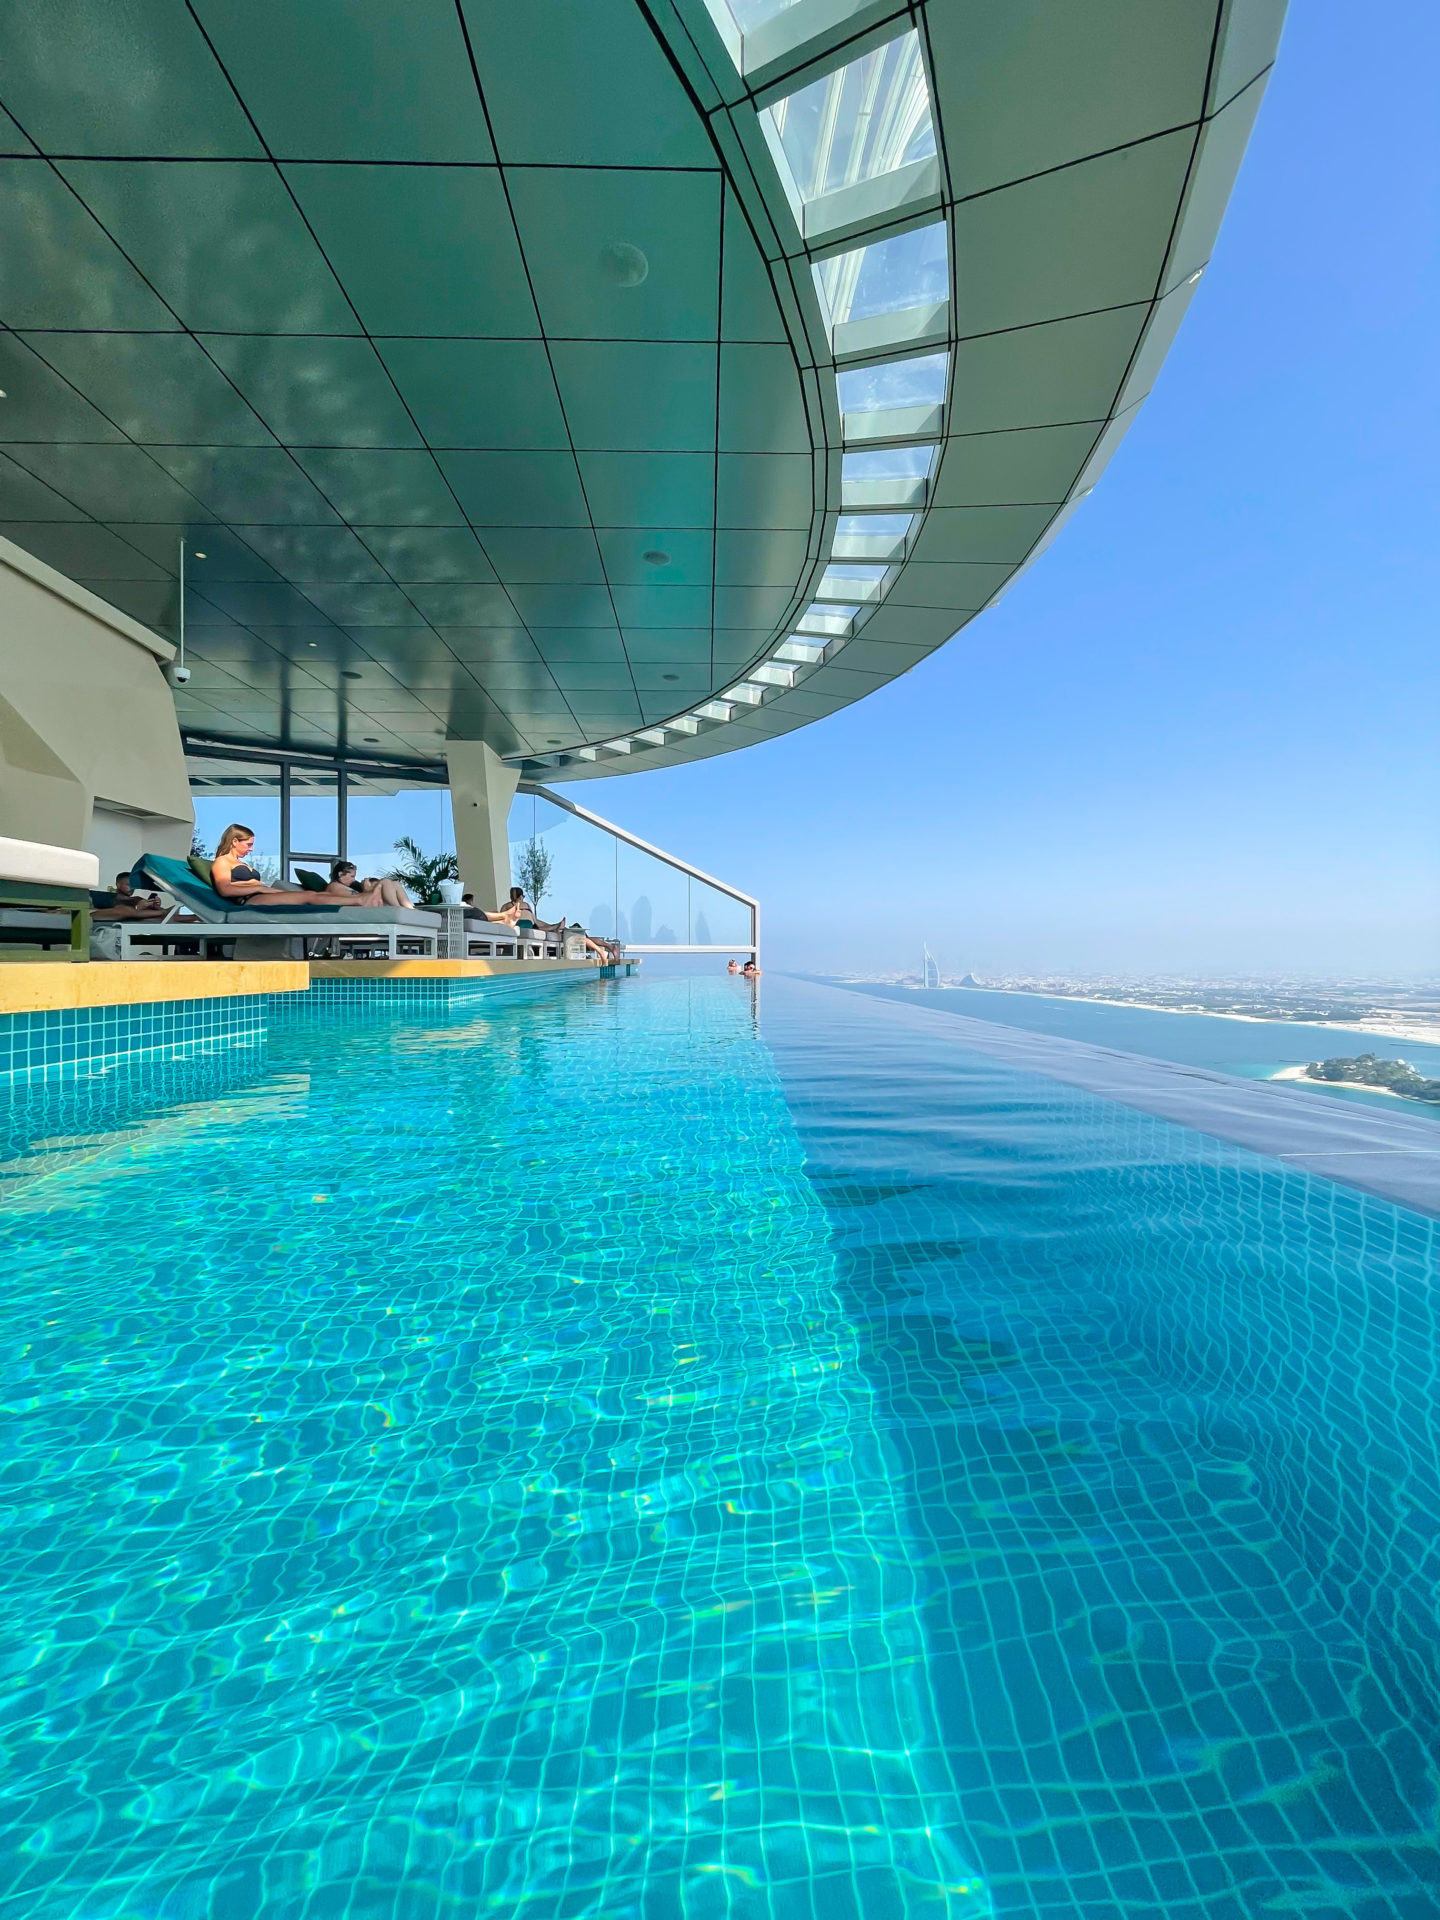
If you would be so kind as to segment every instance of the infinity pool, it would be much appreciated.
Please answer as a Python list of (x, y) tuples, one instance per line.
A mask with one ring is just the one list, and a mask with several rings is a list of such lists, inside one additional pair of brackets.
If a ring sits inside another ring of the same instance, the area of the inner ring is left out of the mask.
[(4, 1300), (4, 1914), (32, 1920), (465, 1920), (474, 1915), (853, 1920), (999, 1915), (1081, 1920), (1440, 1915), (1440, 1555), (1434, 1223), (949, 1045), (943, 1019), (800, 983), (727, 981), (656, 978), (432, 1015), (313, 1011), (272, 1026), (266, 1047), (17, 1093), (0, 1184), (9, 1283)]

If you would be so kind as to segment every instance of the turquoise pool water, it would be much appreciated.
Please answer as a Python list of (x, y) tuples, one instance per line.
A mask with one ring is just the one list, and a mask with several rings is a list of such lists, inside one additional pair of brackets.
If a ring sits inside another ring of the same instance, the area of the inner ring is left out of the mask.
[(284, 1024), (250, 1057), (175, 1063), (17, 1095), (0, 1181), (9, 1283), (2, 1308), (7, 1622), (3, 1639), (4, 1913), (36, 1920), (440, 1920), (440, 1916), (1045, 1916), (1045, 1920), (1436, 1915), (1440, 1910), (1435, 1248), (1431, 1222), (951, 1047), (900, 1007), (768, 980), (759, 1027), (743, 981), (604, 982), (533, 1002), (419, 1017), (349, 1010)]
[[(1403, 1058), (1425, 1076), (1440, 1078), (1440, 1046), (1349, 1029), (1285, 1021), (1251, 1020), (1199, 1013), (1179, 1014), (1155, 1009), (1046, 995), (985, 989), (924, 990), (854, 982), (851, 991), (1126, 1051), (1253, 1079), (1270, 1079), (1283, 1068), (1303, 1065), (1312, 1060), (1375, 1053), (1384, 1058)], [(1440, 1106), (1349, 1085), (1300, 1080), (1296, 1084), (1319, 1097), (1440, 1119)]]

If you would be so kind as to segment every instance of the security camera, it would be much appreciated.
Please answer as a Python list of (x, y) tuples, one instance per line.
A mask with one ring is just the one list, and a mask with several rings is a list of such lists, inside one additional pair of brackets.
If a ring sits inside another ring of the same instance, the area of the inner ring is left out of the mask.
[(187, 666), (179, 665), (173, 665), (170, 671), (170, 678), (173, 685), (185, 685), (191, 680), (191, 671)]

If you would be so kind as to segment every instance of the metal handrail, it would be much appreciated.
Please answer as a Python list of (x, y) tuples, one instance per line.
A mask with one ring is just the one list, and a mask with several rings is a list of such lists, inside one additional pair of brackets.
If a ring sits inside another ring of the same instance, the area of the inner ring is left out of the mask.
[[(742, 951), (750, 951), (758, 957), (760, 941), (760, 903), (754, 897), (706, 872), (538, 783), (521, 781), (516, 791), (540, 798), (646, 854), (738, 901), (749, 909), (751, 921), (750, 943), (738, 942), (731, 944)], [(731, 947), (709, 944), (675, 943), (662, 945), (626, 942), (626, 951), (661, 953), (689, 952), (706, 953), (730, 951)]]

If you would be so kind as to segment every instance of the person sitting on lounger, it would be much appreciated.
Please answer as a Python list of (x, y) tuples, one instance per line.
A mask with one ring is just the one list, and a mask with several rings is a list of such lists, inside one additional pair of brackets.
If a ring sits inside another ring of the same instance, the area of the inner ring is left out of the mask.
[(254, 830), (233, 822), (222, 833), (210, 868), (213, 888), (234, 907), (250, 904), (295, 906), (304, 902), (295, 891), (270, 886), (247, 861), (255, 842)]
[(413, 903), (401, 882), (391, 878), (369, 878), (359, 881), (354, 863), (338, 860), (331, 865), (329, 885), (320, 893), (319, 898), (333, 898), (348, 906), (386, 906), (409, 908)]
[(129, 871), (116, 875), (114, 886), (115, 899), (112, 905), (98, 909), (93, 917), (101, 919), (136, 918), (156, 919), (162, 917), (166, 911), (156, 893), (140, 894), (131, 885)]

